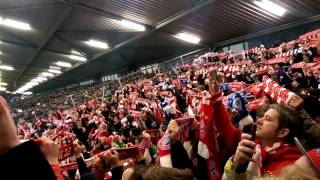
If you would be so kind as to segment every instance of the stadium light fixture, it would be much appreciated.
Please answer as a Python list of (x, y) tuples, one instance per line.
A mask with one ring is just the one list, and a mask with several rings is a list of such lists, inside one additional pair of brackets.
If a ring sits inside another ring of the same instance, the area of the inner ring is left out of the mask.
[(56, 62), (56, 65), (64, 67), (72, 67), (72, 65), (70, 63), (61, 61), (57, 61), (59, 62)]
[(1, 82), (0, 81), (0, 86), (7, 86), (8, 84), (9, 83)]
[(24, 91), (33, 87), (34, 86), (36, 85), (26, 84), (21, 88), (19, 89), (22, 89)]
[(79, 52), (79, 51), (72, 49), (71, 52), (71, 54), (81, 56), (82, 56), (84, 55)]
[(40, 74), (46, 77), (53, 77), (55, 75), (49, 72), (44, 72)]
[(0, 18), (0, 25), (2, 25), (13, 28), (23, 30), (32, 30), (31, 26), (30, 25), (30, 24), (24, 22), (11, 19), (7, 18)]
[(5, 65), (0, 65), (0, 69), (11, 71), (15, 69), (11, 66)]
[(53, 73), (59, 74), (63, 72), (62, 71), (53, 69), (49, 69), (48, 72)]
[(25, 85), (21, 87), (14, 92), (15, 93), (21, 93), (31, 88), (33, 86), (29, 85)]
[(43, 81), (41, 79), (35, 78), (30, 81), (34, 82), (38, 82), (41, 83)]
[(174, 37), (184, 41), (189, 42), (194, 44), (198, 44), (200, 42), (200, 38), (196, 36), (190, 34), (184, 33), (180, 33), (174, 36)]
[(146, 30), (145, 26), (142, 25), (137, 23), (126, 20), (121, 20), (120, 23), (121, 25), (131, 29), (133, 29), (137, 31), (144, 31)]
[(61, 67), (53, 66), (49, 66), (50, 69), (61, 70)]
[(83, 62), (88, 60), (84, 57), (75, 55), (69, 55), (69, 58), (73, 60), (82, 61)]
[(34, 94), (30, 91), (26, 91), (28, 92), (24, 92), (21, 94), (26, 95), (30, 95)]
[(105, 42), (100, 41), (91, 39), (87, 41), (86, 40), (86, 44), (90, 45), (90, 46), (102, 49), (108, 49), (109, 47), (107, 43)]
[(30, 85), (32, 87), (40, 84), (37, 82), (31, 81), (29, 82), (25, 85)]
[(27, 83), (23, 86), (19, 88), (16, 92), (19, 93), (25, 92), (27, 90), (37, 85), (40, 85), (38, 84), (40, 83), (31, 81)]
[(47, 81), (48, 79), (49, 78), (38, 76), (40, 77), (37, 77), (38, 80), (43, 81)]
[(283, 16), (287, 10), (284, 8), (274, 3), (269, 0), (263, 0), (259, 1), (258, 0), (254, 1), (254, 3), (255, 4), (261, 8), (269, 12), (278, 16)]

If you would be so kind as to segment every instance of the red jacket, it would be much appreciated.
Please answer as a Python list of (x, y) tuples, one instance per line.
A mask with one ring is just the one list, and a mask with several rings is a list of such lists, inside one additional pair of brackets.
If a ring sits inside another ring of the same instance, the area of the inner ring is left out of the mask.
[(235, 128), (231, 121), (229, 119), (227, 111), (225, 106), (222, 102), (222, 93), (216, 94), (218, 95), (213, 96), (211, 100), (213, 104), (213, 118), (215, 127), (219, 134), (220, 139), (222, 140), (225, 145), (224, 151), (234, 154), (236, 150), (237, 146), (241, 139), (241, 132), (239, 129)]

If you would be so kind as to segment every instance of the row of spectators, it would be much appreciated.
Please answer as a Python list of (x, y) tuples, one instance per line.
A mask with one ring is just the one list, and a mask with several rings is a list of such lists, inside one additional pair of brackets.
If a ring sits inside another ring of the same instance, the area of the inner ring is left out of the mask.
[[(274, 176), (285, 179), (292, 177), (311, 179), (319, 179), (319, 156), (320, 136), (319, 86), (320, 82), (319, 31), (313, 31), (294, 41), (282, 44), (278, 47), (268, 49), (262, 46), (238, 53), (207, 53), (194, 60), (193, 64), (185, 64), (173, 69), (175, 75), (165, 73), (151, 74), (147, 77), (140, 74), (105, 85), (98, 84), (42, 95), (36, 95), (30, 98), (11, 103), (11, 111), (17, 123), (17, 135), (13, 136), (11, 131), (15, 132), (11, 124), (0, 124), (0, 129), (4, 130), (0, 145), (1, 168), (9, 171), (13, 166), (2, 166), (17, 154), (21, 157), (25, 157), (32, 151), (37, 163), (25, 158), (19, 166), (25, 165), (25, 177), (48, 179), (56, 177), (60, 179), (152, 179), (250, 179), (265, 176)], [(12, 121), (5, 100), (1, 99), (0, 113), (5, 121)], [(31, 168), (35, 168), (44, 174), (32, 175)], [(310, 152), (304, 154), (300, 153), (302, 148)], [(33, 140), (19, 145), (18, 141)], [(14, 141), (10, 148), (5, 144)], [(45, 158), (50, 166), (44, 166)], [(304, 146), (297, 148), (299, 142)], [(30, 168), (25, 164), (33, 164)], [(13, 177), (20, 175), (14, 173)], [(10, 138), (4, 139), (10, 134)]]

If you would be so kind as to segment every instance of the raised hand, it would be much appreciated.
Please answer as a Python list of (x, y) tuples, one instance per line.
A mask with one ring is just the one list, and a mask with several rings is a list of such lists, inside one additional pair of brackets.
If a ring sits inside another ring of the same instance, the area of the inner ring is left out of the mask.
[(252, 157), (248, 155), (250, 154), (250, 155), (254, 154), (255, 150), (255, 142), (251, 141), (251, 136), (252, 135), (243, 133), (241, 136), (241, 140), (242, 139), (239, 143), (235, 154), (233, 160), (234, 166), (237, 167), (238, 167), (244, 164), (248, 161), (253, 161)]
[(299, 96), (295, 94), (294, 94), (289, 101), (288, 105), (289, 107), (294, 109), (298, 111), (300, 111), (303, 107), (303, 99)]
[(171, 120), (169, 124), (167, 129), (168, 131), (171, 142), (176, 142), (174, 141), (178, 140), (179, 134), (180, 134), (180, 130), (178, 125), (176, 121), (175, 120)]
[(8, 107), (6, 100), (2, 97), (0, 95), (0, 155), (1, 155), (7, 152), (11, 149), (15, 147), (20, 144), (19, 140), (18, 139), (16, 128)]
[(58, 159), (59, 153), (59, 145), (50, 139), (46, 137), (42, 137), (41, 139), (40, 137), (40, 149), (42, 153), (45, 157), (49, 163), (49, 164), (54, 165), (58, 165), (59, 163)]
[(209, 88), (211, 95), (215, 95), (219, 93), (220, 91), (220, 86), (219, 88), (221, 81), (221, 77), (220, 73), (219, 75), (217, 71), (213, 70), (214, 71), (210, 71), (209, 76)]

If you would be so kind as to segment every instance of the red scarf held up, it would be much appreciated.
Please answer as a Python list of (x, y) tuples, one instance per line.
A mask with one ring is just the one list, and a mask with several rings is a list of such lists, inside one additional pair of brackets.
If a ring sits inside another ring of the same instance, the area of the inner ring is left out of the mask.
[[(200, 108), (200, 119), (199, 136), (199, 140), (202, 144), (201, 147), (204, 147), (200, 150), (200, 152), (198, 148), (198, 152), (202, 156), (207, 156), (207, 163), (209, 179), (212, 180), (217, 180), (221, 179), (222, 175), (222, 168), (220, 165), (220, 157), (215, 155), (219, 154), (219, 148), (217, 138), (218, 136), (216, 132), (215, 127), (213, 120), (213, 105), (211, 101), (207, 100), (208, 101), (203, 101)], [(206, 152), (207, 151), (209, 152), (208, 156)], [(211, 98), (213, 97), (208, 97)]]
[[(179, 140), (182, 144), (183, 143), (187, 140), (189, 140), (189, 127), (191, 122), (192, 124), (193, 117), (189, 116), (186, 116), (186, 117), (175, 119), (180, 129), (179, 131), (181, 132), (179, 136)], [(157, 143), (157, 147), (158, 153), (160, 157), (160, 163), (161, 163), (161, 158), (162, 158), (171, 154), (171, 146), (170, 139), (168, 131), (166, 131), (164, 135)], [(161, 164), (162, 166), (172, 166), (172, 164)], [(170, 157), (170, 163), (171, 161), (171, 155)]]

